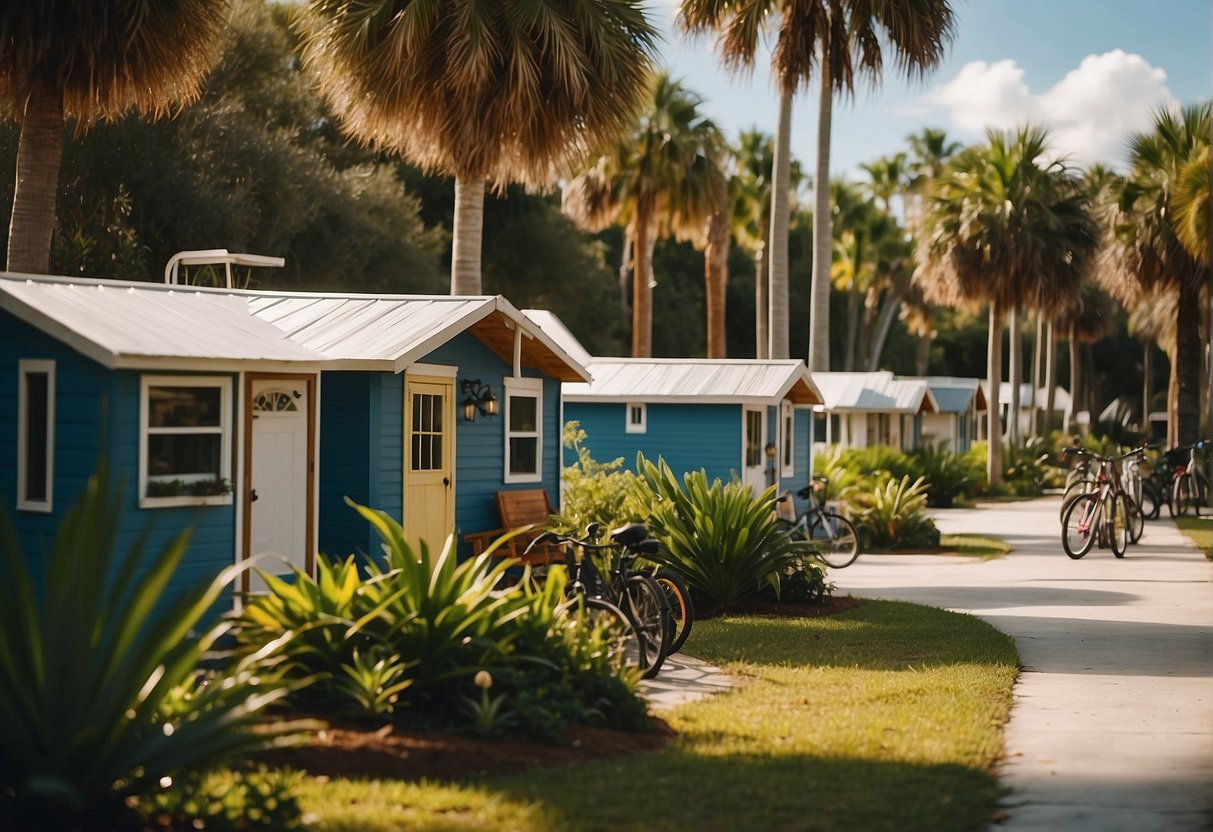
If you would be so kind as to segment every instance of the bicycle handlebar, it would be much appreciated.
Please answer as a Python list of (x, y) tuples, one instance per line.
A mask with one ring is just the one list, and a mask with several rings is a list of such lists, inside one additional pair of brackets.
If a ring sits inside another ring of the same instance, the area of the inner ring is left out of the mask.
[(646, 527), (641, 523), (632, 523), (612, 530), (606, 543), (593, 542), (599, 528), (598, 523), (591, 523), (586, 530), (585, 537), (579, 538), (573, 535), (546, 531), (537, 536), (524, 550), (524, 554), (529, 554), (534, 547), (543, 543), (571, 544), (590, 551), (603, 551), (613, 548), (621, 548), (632, 554), (654, 554), (660, 549), (660, 542), (648, 537)]
[(1069, 456), (1087, 456), (1100, 461), (1109, 462), (1116, 462), (1136, 455), (1143, 454), (1150, 446), (1147, 444), (1132, 449), (1126, 453), (1116, 456), (1106, 456), (1098, 454), (1088, 449), (1080, 447), (1067, 447), (1063, 449), (1063, 454)]

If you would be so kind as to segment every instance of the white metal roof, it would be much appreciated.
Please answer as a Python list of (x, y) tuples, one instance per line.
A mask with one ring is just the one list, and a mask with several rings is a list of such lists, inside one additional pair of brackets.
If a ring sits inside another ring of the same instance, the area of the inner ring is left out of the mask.
[(538, 309), (524, 309), (523, 314), (533, 321), (544, 332), (550, 337), (569, 355), (585, 367), (594, 359), (558, 316), (548, 310)]
[(797, 360), (717, 359), (659, 359), (593, 358), (586, 364), (593, 381), (588, 384), (566, 382), (563, 386), (564, 400), (590, 402), (683, 402), (692, 403), (777, 402), (787, 398), (799, 404), (819, 404), (822, 399), (803, 362)]
[(929, 376), (931, 377), (902, 377), (902, 380), (918, 379), (925, 381), (935, 399), (941, 413), (963, 413), (972, 407), (977, 411), (986, 411), (986, 399), (980, 382), (977, 378)]
[(892, 373), (887, 371), (869, 372), (844, 372), (814, 373), (813, 377), (825, 399), (824, 406), (827, 411), (858, 411), (912, 413), (925, 412), (929, 413), (938, 412), (938, 406), (924, 379), (895, 379)]
[(584, 368), (500, 296), (393, 296), (243, 291), (146, 283), (0, 274), (0, 306), (106, 366), (116, 368), (180, 367), (217, 367), (250, 362), (401, 371), (465, 329), (497, 313), (502, 331), (521, 327), (529, 341), (538, 341), (548, 362), (568, 370), (561, 375), (588, 379)]

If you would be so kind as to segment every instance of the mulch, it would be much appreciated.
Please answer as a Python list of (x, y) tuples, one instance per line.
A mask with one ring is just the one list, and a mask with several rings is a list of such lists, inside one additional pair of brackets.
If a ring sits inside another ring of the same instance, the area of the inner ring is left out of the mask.
[[(309, 740), (301, 745), (260, 752), (252, 761), (305, 771), (312, 776), (327, 778), (418, 780), (423, 779), (449, 781), (476, 779), (580, 762), (656, 751), (670, 744), (677, 735), (661, 718), (650, 715), (646, 731), (632, 732), (593, 726), (569, 725), (561, 743), (549, 744), (513, 739), (485, 739), (469, 735), (416, 729), (400, 724), (369, 728), (354, 721), (324, 719), (328, 726), (313, 733)], [(814, 617), (836, 614), (856, 607), (860, 602), (849, 596), (830, 597), (819, 603), (779, 602), (761, 597), (749, 598), (728, 611), (728, 615), (756, 615)]]

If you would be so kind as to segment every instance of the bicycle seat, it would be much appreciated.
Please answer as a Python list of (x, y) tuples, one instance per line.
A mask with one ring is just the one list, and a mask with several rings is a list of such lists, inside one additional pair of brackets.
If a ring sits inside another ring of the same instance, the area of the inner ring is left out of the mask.
[(632, 523), (615, 529), (610, 532), (610, 538), (613, 543), (622, 546), (630, 547), (634, 546), (647, 538), (647, 531), (643, 523)]

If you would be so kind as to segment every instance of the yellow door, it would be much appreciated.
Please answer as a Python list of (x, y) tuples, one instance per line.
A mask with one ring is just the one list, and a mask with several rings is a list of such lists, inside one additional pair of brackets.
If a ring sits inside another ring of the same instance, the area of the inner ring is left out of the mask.
[(410, 542), (415, 545), (424, 540), (432, 550), (441, 548), (454, 526), (454, 408), (453, 379), (426, 377), (408, 377), (405, 387), (404, 497), (404, 526)]

